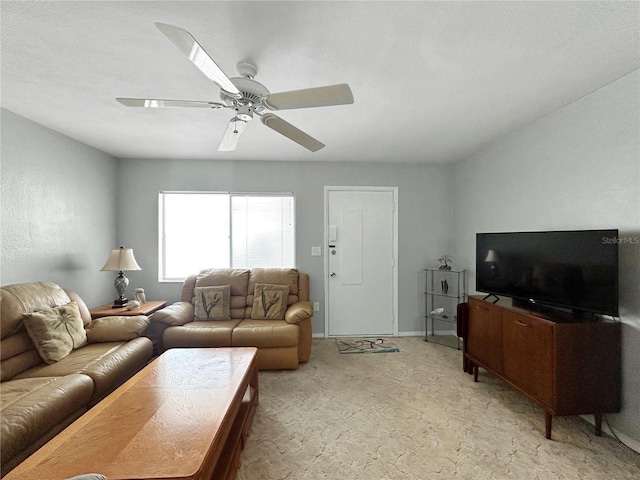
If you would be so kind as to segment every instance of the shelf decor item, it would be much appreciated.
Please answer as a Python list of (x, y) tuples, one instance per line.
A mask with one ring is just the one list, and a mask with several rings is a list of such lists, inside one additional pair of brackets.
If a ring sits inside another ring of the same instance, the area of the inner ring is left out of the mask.
[(140, 307), (142, 305), (136, 300), (129, 300), (126, 306), (127, 310), (129, 310), (131, 311)]
[(118, 271), (119, 273), (114, 282), (114, 285), (118, 294), (118, 298), (114, 300), (113, 308), (119, 308), (126, 307), (128, 300), (124, 295), (129, 282), (128, 278), (124, 275), (124, 271), (130, 271), (141, 270), (135, 259), (132, 249), (126, 249), (122, 246), (118, 249), (112, 250), (106, 262), (101, 271)]
[(441, 264), (441, 265), (438, 270), (451, 270), (452, 268), (450, 264), (452, 261), (452, 256), (450, 255), (446, 255), (446, 254), (441, 256), (438, 260)]
[(139, 302), (140, 305), (146, 303), (146, 296), (143, 288), (138, 288), (134, 289), (134, 299)]

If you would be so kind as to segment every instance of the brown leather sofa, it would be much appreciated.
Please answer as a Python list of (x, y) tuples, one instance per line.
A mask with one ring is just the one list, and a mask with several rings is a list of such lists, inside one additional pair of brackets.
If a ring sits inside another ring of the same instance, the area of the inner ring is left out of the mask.
[[(124, 317), (108, 317), (103, 322), (92, 321), (86, 305), (78, 295), (51, 282), (36, 282), (5, 286), (0, 289), (0, 312), (1, 318), (0, 343), (1, 457), (1, 475), (5, 475), (18, 464), (147, 364), (152, 357), (152, 341), (122, 326)], [(24, 325), (25, 314), (46, 311), (72, 302), (76, 302), (86, 332), (100, 325), (89, 338), (90, 342), (76, 349), (55, 363), (49, 364), (44, 362)], [(128, 317), (143, 327), (149, 323), (146, 317)], [(128, 340), (109, 341), (121, 338)]]
[[(180, 301), (155, 313), (153, 318), (164, 330), (161, 335), (163, 348), (250, 346), (258, 347), (258, 366), (260, 370), (297, 369), (299, 364), (309, 360), (311, 345), (311, 319), (313, 315), (313, 308), (309, 298), (309, 276), (293, 269), (257, 268), (252, 270), (240, 269), (209, 269), (187, 278), (184, 282)], [(212, 286), (230, 286), (230, 320), (195, 320), (196, 288), (203, 283)], [(283, 319), (257, 319), (254, 310), (254, 291), (259, 284), (288, 285), (288, 297)]]

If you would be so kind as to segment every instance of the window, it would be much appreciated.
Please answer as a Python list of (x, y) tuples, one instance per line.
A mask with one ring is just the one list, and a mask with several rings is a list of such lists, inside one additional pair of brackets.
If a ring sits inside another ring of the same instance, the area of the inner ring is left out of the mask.
[(187, 276), (207, 268), (295, 267), (295, 218), (293, 194), (251, 194), (204, 192), (159, 192), (159, 281), (183, 281)]

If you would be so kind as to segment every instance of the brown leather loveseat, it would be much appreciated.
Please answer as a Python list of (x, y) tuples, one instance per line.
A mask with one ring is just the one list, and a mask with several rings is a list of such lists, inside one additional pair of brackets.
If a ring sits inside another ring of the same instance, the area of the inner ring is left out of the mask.
[[(252, 269), (208, 269), (187, 278), (184, 282), (180, 301), (155, 313), (153, 319), (165, 330), (162, 334), (162, 348), (253, 346), (258, 348), (258, 366), (260, 370), (294, 369), (309, 359), (311, 344), (311, 319), (313, 315), (313, 308), (309, 298), (309, 276), (294, 269), (256, 268)], [(283, 292), (279, 302), (278, 292)]]
[[(1, 474), (5, 475), (18, 464), (147, 364), (153, 353), (152, 341), (147, 338), (139, 336), (149, 323), (148, 317), (107, 317), (93, 321), (85, 304), (78, 295), (51, 282), (36, 282), (0, 287), (0, 312), (1, 318), (0, 339), (1, 461)], [(60, 337), (69, 334), (64, 339), (67, 343), (71, 337), (71, 347), (61, 346)]]

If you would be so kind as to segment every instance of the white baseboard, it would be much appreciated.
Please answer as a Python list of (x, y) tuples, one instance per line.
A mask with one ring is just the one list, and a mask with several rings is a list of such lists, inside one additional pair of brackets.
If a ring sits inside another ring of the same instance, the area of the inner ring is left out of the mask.
[[(457, 335), (456, 331), (452, 330), (437, 330), (436, 328), (435, 333), (437, 335), (442, 335), (453, 336), (457, 336)], [(431, 334), (430, 330), (429, 332), (429, 336)]]
[[(638, 453), (640, 453), (640, 442), (625, 435), (617, 431), (613, 431), (603, 417), (602, 427), (602, 431), (615, 438), (628, 447)], [(586, 420), (590, 424), (595, 426), (595, 421), (593, 415), (581, 415), (582, 418)]]
[[(637, 441), (625, 435), (620, 433), (616, 433), (616, 435), (621, 442), (631, 449), (638, 453), (640, 453), (640, 442)], [(609, 431), (609, 428), (607, 427), (606, 431)], [(603, 428), (604, 430), (604, 425)]]
[[(422, 331), (407, 331), (405, 332), (399, 332), (397, 337), (413, 336), (424, 337), (426, 332)], [(452, 331), (444, 331), (436, 330), (436, 334), (441, 335), (456, 335), (456, 332)], [(325, 338), (325, 333), (312, 333), (312, 338)]]

